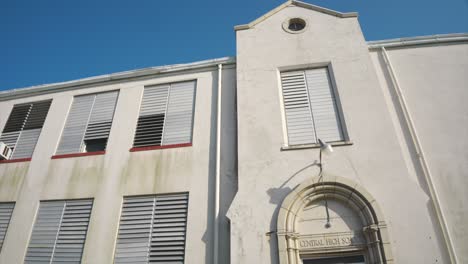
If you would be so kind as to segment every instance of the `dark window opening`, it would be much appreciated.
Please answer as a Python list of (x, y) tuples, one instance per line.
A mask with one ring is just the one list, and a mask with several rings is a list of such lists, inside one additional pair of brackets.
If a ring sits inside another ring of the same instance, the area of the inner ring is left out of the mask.
[(11, 132), (20, 131), (22, 130), (27, 119), (31, 106), (31, 104), (22, 104), (20, 105), (15, 105), (11, 113), (3, 131), (3, 133)]
[(106, 149), (107, 139), (108, 138), (102, 138), (100, 139), (94, 139), (86, 140), (84, 141), (85, 145), (84, 152), (90, 152), (103, 151)]
[(346, 257), (342, 257), (322, 258), (317, 259), (303, 260), (303, 264), (362, 264), (366, 263), (363, 261), (365, 261), (363, 256), (350, 256)]
[(292, 31), (299, 31), (305, 28), (306, 23), (305, 22), (303, 19), (295, 18), (289, 21), (288, 29)]
[(162, 143), (162, 138), (165, 116), (165, 114), (154, 114), (156, 115), (141, 116), (139, 117), (136, 134), (135, 133), (134, 147), (153, 146), (160, 146)]

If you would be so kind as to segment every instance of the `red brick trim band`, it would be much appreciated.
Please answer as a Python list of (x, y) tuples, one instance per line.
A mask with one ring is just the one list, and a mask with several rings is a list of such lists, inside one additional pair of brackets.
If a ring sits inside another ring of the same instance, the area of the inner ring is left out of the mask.
[(67, 154), (59, 155), (55, 155), (50, 158), (52, 159), (71, 158), (76, 157), (90, 156), (99, 155), (103, 155), (107, 152), (105, 151), (94, 151), (96, 152), (91, 152), (77, 153)]
[(4, 163), (8, 163), (23, 162), (31, 161), (31, 158), (22, 158), (20, 159), (4, 160), (0, 160), (0, 164)]
[(184, 147), (188, 147), (192, 146), (192, 143), (185, 143), (181, 144), (177, 144), (158, 146), (138, 147), (134, 147), (130, 149), (130, 152), (144, 151), (162, 149), (175, 148)]

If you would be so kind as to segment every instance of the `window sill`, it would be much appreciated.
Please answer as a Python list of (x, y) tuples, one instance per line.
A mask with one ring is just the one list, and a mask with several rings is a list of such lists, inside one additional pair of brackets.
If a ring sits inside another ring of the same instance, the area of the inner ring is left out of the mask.
[[(281, 151), (297, 150), (302, 149), (308, 149), (319, 148), (321, 147), (320, 144), (316, 143), (318, 144), (307, 144), (299, 145), (283, 146), (281, 147)], [(353, 145), (353, 142), (349, 141), (342, 141), (338, 142), (329, 142), (327, 143), (334, 147), (345, 146)]]
[(27, 162), (31, 161), (31, 158), (23, 158), (19, 159), (6, 160), (2, 160), (1, 159), (0, 164), (9, 163), (23, 162)]
[(131, 152), (146, 151), (150, 150), (165, 149), (174, 148), (187, 147), (191, 147), (192, 145), (192, 143), (186, 143), (182, 144), (176, 144), (160, 146), (156, 146), (140, 147), (134, 147), (129, 150)]
[(94, 152), (76, 153), (69, 154), (55, 155), (50, 158), (53, 159), (70, 158), (76, 157), (91, 156), (99, 155), (103, 155), (107, 152), (105, 151), (96, 151)]

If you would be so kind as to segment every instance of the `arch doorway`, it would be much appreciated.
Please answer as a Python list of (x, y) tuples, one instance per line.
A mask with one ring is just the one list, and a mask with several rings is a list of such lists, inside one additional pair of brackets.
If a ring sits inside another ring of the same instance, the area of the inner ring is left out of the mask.
[(348, 179), (337, 177), (326, 176), (320, 182), (318, 178), (313, 178), (303, 183), (293, 190), (284, 200), (278, 216), (278, 247), (281, 264), (334, 264), (338, 263), (355, 264), (393, 263), (391, 255), (386, 225), (375, 200), (364, 189)]

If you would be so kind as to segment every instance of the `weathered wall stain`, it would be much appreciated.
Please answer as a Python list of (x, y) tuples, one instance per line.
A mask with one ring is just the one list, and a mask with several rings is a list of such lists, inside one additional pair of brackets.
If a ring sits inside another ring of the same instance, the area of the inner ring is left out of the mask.
[(24, 163), (1, 164), (0, 171), (0, 201), (12, 201), (16, 200), (22, 184), (29, 167), (29, 162), (22, 162)]

